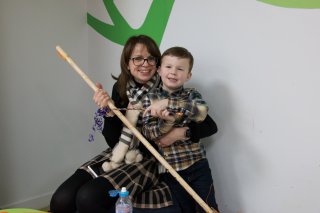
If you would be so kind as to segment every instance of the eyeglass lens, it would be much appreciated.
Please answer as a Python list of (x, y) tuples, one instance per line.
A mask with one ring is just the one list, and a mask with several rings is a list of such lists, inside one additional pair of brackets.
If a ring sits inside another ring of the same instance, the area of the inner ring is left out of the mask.
[(148, 64), (151, 65), (155, 65), (157, 61), (155, 57), (151, 56), (147, 57), (149, 58), (137, 57), (131, 58), (133, 61), (134, 65), (139, 66), (144, 64), (146, 60)]

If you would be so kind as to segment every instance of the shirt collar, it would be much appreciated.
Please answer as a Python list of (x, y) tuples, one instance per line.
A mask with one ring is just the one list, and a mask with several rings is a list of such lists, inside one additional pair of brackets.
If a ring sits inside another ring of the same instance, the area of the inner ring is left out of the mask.
[(161, 81), (160, 91), (161, 93), (167, 96), (175, 96), (173, 97), (177, 96), (181, 96), (179, 95), (184, 91), (184, 87), (182, 86), (175, 91), (170, 94), (169, 93), (169, 92), (163, 89), (163, 84)]

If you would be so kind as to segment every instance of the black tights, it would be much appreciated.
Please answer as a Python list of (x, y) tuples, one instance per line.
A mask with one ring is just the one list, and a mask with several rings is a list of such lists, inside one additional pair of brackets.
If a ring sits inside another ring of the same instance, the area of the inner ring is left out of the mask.
[(50, 208), (51, 212), (56, 213), (72, 213), (76, 212), (81, 213), (93, 213), (91, 212), (100, 213), (106, 213), (110, 212), (114, 213), (114, 206), (117, 198), (109, 197), (108, 191), (114, 189), (112, 185), (106, 178), (100, 177), (93, 179), (92, 176), (85, 171), (79, 169), (59, 187), (53, 195), (50, 204)]

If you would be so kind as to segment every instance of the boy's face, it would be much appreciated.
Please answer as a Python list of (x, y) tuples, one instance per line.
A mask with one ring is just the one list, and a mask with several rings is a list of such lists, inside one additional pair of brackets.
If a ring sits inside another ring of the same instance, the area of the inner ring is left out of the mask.
[(169, 92), (172, 92), (180, 88), (186, 82), (191, 78), (191, 72), (189, 72), (189, 59), (184, 58), (180, 58), (173, 56), (167, 55), (162, 58), (161, 65), (158, 70), (159, 74), (160, 75), (163, 82), (163, 88)]

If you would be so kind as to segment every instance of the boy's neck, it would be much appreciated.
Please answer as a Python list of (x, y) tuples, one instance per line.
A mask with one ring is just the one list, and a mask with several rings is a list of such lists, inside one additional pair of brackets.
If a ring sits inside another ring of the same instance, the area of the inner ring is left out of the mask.
[(168, 89), (165, 85), (162, 85), (162, 89), (170, 94), (171, 94), (182, 89), (184, 87), (182, 86), (176, 89), (170, 90), (172, 89)]

